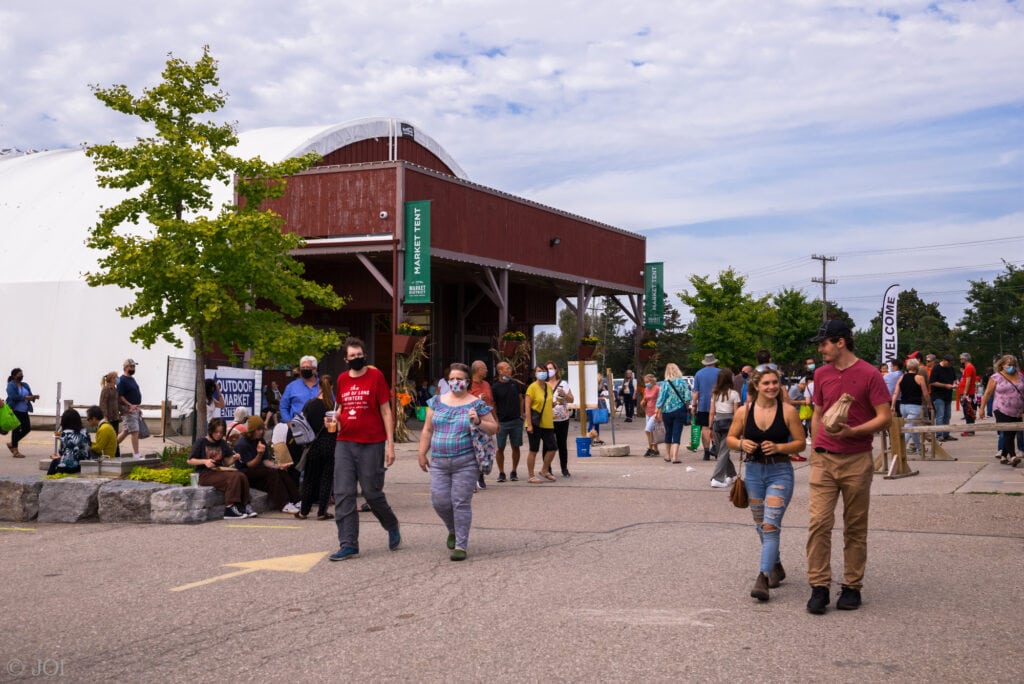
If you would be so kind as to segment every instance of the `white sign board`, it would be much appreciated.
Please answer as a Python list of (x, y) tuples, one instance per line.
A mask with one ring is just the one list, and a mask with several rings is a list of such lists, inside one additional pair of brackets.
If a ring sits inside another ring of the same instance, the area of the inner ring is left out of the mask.
[(251, 415), (260, 415), (260, 407), (262, 396), (262, 371), (256, 370), (227, 367), (219, 367), (215, 369), (205, 369), (205, 377), (219, 382), (221, 387), (221, 394), (225, 402), (225, 407), (218, 410), (217, 416), (228, 420), (232, 419), (236, 408), (245, 407), (249, 409)]
[[(598, 384), (597, 380), (598, 370), (597, 361), (569, 361), (566, 380), (577, 402), (568, 406), (573, 409), (580, 409), (579, 401), (582, 396), (585, 403), (585, 408), (597, 408), (598, 402)], [(579, 391), (582, 383), (585, 387), (585, 396)], [(581, 383), (581, 372), (583, 375), (582, 379), (586, 382)]]

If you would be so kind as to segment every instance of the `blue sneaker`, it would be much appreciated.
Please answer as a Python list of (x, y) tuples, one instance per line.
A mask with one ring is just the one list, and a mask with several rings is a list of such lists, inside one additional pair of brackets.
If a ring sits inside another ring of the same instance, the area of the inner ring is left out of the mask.
[(389, 550), (396, 550), (400, 546), (401, 542), (401, 535), (398, 527), (397, 526), (393, 529), (388, 531), (388, 546)]
[(340, 549), (329, 556), (329, 560), (334, 561), (339, 561), (351, 558), (358, 557), (359, 553), (358, 548), (348, 547), (341, 547)]

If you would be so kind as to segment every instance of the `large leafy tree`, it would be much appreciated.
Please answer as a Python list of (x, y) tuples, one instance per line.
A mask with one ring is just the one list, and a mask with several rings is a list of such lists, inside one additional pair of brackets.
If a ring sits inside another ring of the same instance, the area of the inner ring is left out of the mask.
[(772, 331), (775, 325), (776, 313), (769, 303), (770, 295), (757, 298), (744, 291), (746, 278), (730, 268), (719, 273), (717, 280), (713, 281), (708, 277), (692, 275), (690, 281), (694, 291), (685, 290), (677, 295), (691, 310), (693, 318), (690, 328), (691, 348), (688, 358), (690, 369), (700, 368), (703, 354), (714, 353), (723, 366), (737, 367), (752, 360), (759, 348), (770, 348)]
[(974, 356), (976, 365), (980, 367), (989, 365), (990, 360), (1003, 354), (1012, 353), (1020, 360), (1024, 358), (1024, 269), (1004, 260), (1005, 272), (998, 275), (990, 282), (982, 280), (971, 281), (967, 296), (969, 308), (959, 323), (958, 339), (962, 346), (960, 351), (969, 350)]
[(816, 346), (808, 341), (815, 333), (821, 324), (821, 301), (809, 301), (801, 290), (785, 289), (774, 296), (773, 301), (776, 312), (776, 323), (772, 334), (770, 347), (774, 361), (784, 369), (792, 372), (799, 368), (805, 358), (814, 355)]
[[(223, 108), (227, 96), (218, 88), (217, 65), (206, 47), (195, 64), (169, 56), (159, 84), (135, 96), (123, 84), (105, 88), (93, 86), (94, 95), (109, 108), (137, 118), (154, 128), (152, 134), (125, 148), (114, 143), (87, 147), (86, 153), (95, 161), (99, 186), (123, 191), (129, 196), (103, 211), (85, 243), (102, 252), (98, 269), (85, 277), (91, 286), (114, 285), (134, 292), (132, 302), (118, 309), (123, 317), (145, 319), (133, 332), (132, 339), (147, 348), (160, 339), (182, 346), (181, 330), (192, 340), (197, 360), (196, 384), (200, 405), (205, 401), (203, 375), (206, 354), (214, 350), (252, 349), (255, 364), (292, 361), (304, 353), (321, 353), (340, 344), (336, 333), (293, 323), (307, 303), (335, 310), (345, 302), (331, 288), (303, 279), (303, 265), (289, 254), (303, 244), (300, 237), (282, 231), (283, 218), (261, 208), (264, 201), (284, 194), (286, 177), (315, 164), (316, 154), (270, 164), (258, 159), (242, 160), (229, 154), (238, 141), (232, 124), (211, 122), (205, 117)], [(213, 207), (212, 184), (231, 183), (234, 178), (239, 203)]]

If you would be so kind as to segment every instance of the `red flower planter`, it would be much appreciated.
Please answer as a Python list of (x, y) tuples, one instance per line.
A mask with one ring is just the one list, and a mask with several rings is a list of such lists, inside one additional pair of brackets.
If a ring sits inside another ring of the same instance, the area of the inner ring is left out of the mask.
[(639, 362), (645, 363), (651, 360), (656, 354), (656, 349), (644, 348), (639, 349)]
[(393, 338), (393, 352), (407, 355), (412, 353), (415, 346), (423, 337), (410, 335), (395, 334)]
[(593, 355), (597, 346), (591, 345), (579, 345), (578, 350), (578, 358), (581, 360), (590, 359)]
[(524, 342), (516, 341), (502, 341), (500, 350), (503, 356), (510, 358), (514, 356), (520, 346)]

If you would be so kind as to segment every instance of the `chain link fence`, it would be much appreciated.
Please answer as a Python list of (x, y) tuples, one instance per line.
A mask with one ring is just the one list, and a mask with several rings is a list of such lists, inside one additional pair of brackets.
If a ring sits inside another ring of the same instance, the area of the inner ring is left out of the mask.
[(168, 357), (165, 399), (167, 408), (163, 416), (163, 434), (165, 439), (180, 445), (189, 446), (193, 443), (195, 435), (196, 415), (195, 359)]

